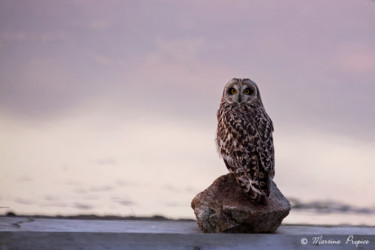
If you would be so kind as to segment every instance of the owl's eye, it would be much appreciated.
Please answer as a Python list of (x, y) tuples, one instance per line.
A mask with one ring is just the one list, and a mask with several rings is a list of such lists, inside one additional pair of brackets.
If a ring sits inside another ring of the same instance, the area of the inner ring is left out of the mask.
[(237, 93), (237, 90), (234, 88), (230, 88), (228, 92), (228, 93), (233, 95)]
[(242, 92), (247, 95), (251, 95), (253, 92), (251, 89), (247, 88)]

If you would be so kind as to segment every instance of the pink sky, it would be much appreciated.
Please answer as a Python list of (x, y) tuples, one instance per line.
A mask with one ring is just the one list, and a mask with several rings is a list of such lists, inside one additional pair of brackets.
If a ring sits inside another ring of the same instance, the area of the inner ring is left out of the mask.
[[(196, 191), (205, 187), (218, 175), (227, 171), (215, 152), (216, 113), (224, 84), (232, 77), (249, 77), (258, 83), (264, 104), (275, 125), (276, 167), (276, 178), (290, 196), (303, 196), (303, 191), (314, 190), (317, 181), (334, 190), (338, 187), (345, 191), (370, 193), (374, 191), (374, 177), (375, 125), (375, 28), (375, 2), (366, 0), (266, 1), (104, 1), (0, 1), (0, 122), (3, 156), (0, 160), (4, 180), (0, 184), (3, 201), (12, 202), (17, 198), (6, 193), (17, 186), (20, 198), (31, 185), (36, 191), (41, 187), (31, 184), (18, 185), (19, 179), (29, 175), (36, 169), (68, 178), (59, 172), (63, 168), (83, 172), (102, 159), (111, 159), (119, 166), (115, 176), (107, 176), (108, 180), (126, 173), (127, 178), (137, 182), (139, 172), (127, 166), (132, 165), (148, 173), (145, 178), (153, 178), (160, 170), (165, 178), (150, 185), (163, 185), (173, 179), (171, 186), (194, 187), (194, 192), (188, 194), (184, 202)], [(331, 191), (324, 198), (351, 201)], [(298, 173), (308, 181), (290, 180), (290, 173)], [(167, 170), (172, 166), (186, 166), (190, 165), (196, 165), (188, 170)], [(195, 180), (182, 184), (181, 171)], [(351, 189), (348, 183), (356, 171), (360, 172)], [(354, 201), (367, 206), (375, 203), (358, 199)], [(89, 178), (81, 182), (87, 185), (98, 180)], [(93, 175), (103, 176), (102, 170), (92, 171)], [(333, 181), (323, 173), (336, 176)], [(319, 198), (318, 189), (311, 199)], [(78, 155), (75, 149), (84, 151)]]

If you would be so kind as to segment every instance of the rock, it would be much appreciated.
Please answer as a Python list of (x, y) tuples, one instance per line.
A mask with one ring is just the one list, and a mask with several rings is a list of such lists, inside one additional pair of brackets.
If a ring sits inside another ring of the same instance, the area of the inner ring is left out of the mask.
[(267, 201), (267, 205), (261, 205), (252, 203), (244, 194), (240, 186), (236, 181), (232, 173), (220, 177), (215, 180), (212, 185), (202, 192), (196, 195), (191, 204), (197, 219), (198, 225), (203, 232), (210, 233), (218, 233), (222, 232), (229, 233), (270, 233), (275, 231), (281, 223), (284, 218), (288, 215), (291, 208), (289, 201), (284, 197), (277, 187), (275, 183), (271, 181), (270, 195)]

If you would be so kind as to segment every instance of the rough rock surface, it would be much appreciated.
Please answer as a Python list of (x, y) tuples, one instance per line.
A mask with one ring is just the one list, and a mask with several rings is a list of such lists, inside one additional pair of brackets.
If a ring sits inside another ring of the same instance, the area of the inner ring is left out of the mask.
[(252, 203), (244, 194), (240, 186), (236, 181), (232, 173), (220, 177), (215, 180), (212, 185), (202, 192), (196, 195), (191, 204), (197, 219), (198, 225), (203, 232), (212, 233), (217, 233), (221, 232), (230, 233), (270, 233), (275, 231), (281, 223), (284, 218), (288, 215), (291, 208), (289, 201), (284, 197), (277, 187), (275, 183), (271, 181), (270, 195), (267, 201), (268, 205), (260, 205)]

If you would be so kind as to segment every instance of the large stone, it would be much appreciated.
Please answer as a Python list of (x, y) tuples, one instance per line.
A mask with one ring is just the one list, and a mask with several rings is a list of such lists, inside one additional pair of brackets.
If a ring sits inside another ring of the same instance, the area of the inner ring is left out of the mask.
[(232, 173), (220, 177), (214, 181), (212, 185), (202, 192), (196, 195), (191, 204), (197, 219), (198, 225), (203, 232), (212, 233), (217, 233), (221, 232), (230, 233), (270, 233), (275, 231), (281, 223), (284, 218), (288, 215), (291, 208), (289, 201), (284, 197), (277, 187), (275, 183), (271, 181), (270, 195), (267, 201), (267, 205), (263, 205), (255, 204), (248, 199), (243, 192), (240, 186), (236, 181)]

